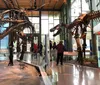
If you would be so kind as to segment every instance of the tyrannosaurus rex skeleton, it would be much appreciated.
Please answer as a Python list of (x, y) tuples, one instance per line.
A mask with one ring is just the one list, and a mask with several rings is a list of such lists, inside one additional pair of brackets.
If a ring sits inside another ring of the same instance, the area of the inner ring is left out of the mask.
[[(62, 27), (66, 28), (70, 30), (71, 30), (72, 34), (73, 34), (77, 44), (78, 58), (80, 64), (83, 64), (83, 57), (82, 52), (84, 52), (84, 57), (85, 55), (86, 41), (86, 34), (88, 25), (91, 20), (96, 20), (94, 19), (99, 20), (100, 16), (100, 11), (94, 11), (86, 14), (82, 14), (76, 19), (72, 22), (73, 23), (67, 24), (61, 23), (50, 29), (50, 32), (54, 32), (55, 30), (59, 30), (52, 36), (55, 36), (59, 34), (60, 34), (61, 30), (62, 32)], [(83, 50), (80, 42), (80, 41), (81, 37), (83, 40)]]

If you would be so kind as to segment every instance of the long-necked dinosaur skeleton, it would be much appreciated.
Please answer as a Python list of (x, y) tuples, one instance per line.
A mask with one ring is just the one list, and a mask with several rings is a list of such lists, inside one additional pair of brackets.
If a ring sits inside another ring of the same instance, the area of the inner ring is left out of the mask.
[[(70, 30), (71, 30), (72, 34), (73, 34), (77, 44), (78, 58), (78, 62), (81, 64), (83, 64), (83, 57), (82, 53), (84, 53), (84, 57), (85, 55), (86, 41), (86, 34), (88, 25), (90, 22), (92, 20), (100, 18), (100, 11), (94, 11), (86, 14), (82, 14), (70, 24), (67, 24), (61, 23), (50, 29), (50, 32), (54, 32), (55, 30), (59, 30), (52, 36), (54, 36), (58, 35), (61, 31), (62, 29), (60, 28), (64, 27)], [(83, 45), (81, 45), (80, 41), (81, 37), (83, 40)]]
[[(9, 49), (10, 54), (9, 59), (9, 65), (13, 65), (13, 54), (12, 56), (13, 52), (13, 42), (16, 36), (21, 38), (23, 42), (24, 40), (26, 43), (26, 39), (28, 39), (24, 37), (21, 32), (26, 28), (29, 28), (31, 31), (32, 35), (33, 35), (35, 31), (34, 27), (30, 21), (29, 20), (25, 13), (25, 12), (22, 8), (21, 10), (11, 9), (12, 10), (7, 10), (1, 13), (0, 16), (0, 30), (4, 28), (1, 28), (5, 25), (3, 24), (9, 23), (9, 27), (5, 28), (7, 29), (5, 30), (4, 31), (0, 33), (0, 39), (2, 39), (9, 34), (10, 36), (9, 35), (10, 39), (9, 46), (10, 44)], [(24, 49), (23, 47), (22, 49)]]

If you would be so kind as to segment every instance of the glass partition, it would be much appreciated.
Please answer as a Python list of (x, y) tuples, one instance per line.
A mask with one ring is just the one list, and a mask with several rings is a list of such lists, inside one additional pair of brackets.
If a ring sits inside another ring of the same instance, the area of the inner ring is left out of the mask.
[[(0, 50), (7, 49), (8, 49), (8, 42), (9, 36), (8, 36), (4, 37), (4, 38), (0, 40)], [(0, 33), (2, 33), (5, 29), (6, 31), (6, 29), (9, 25), (9, 23), (8, 23), (4, 24), (4, 25), (0, 27)]]

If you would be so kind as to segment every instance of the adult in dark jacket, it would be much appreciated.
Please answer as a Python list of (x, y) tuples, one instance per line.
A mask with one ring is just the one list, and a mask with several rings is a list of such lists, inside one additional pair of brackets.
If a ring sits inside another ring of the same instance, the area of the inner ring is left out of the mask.
[(39, 52), (42, 57), (42, 50), (43, 48), (42, 41), (39, 46)]
[(8, 66), (13, 66), (13, 42), (12, 40), (9, 44), (9, 53), (10, 53), (9, 57), (9, 61)]
[(59, 60), (62, 66), (63, 64), (63, 58), (64, 46), (62, 42), (61, 40), (57, 46), (57, 60), (56, 61), (58, 66), (59, 62)]

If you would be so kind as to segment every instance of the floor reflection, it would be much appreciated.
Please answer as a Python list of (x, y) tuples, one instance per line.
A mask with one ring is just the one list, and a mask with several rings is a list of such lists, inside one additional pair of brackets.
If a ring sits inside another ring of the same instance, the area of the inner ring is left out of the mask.
[(0, 63), (0, 85), (44, 85), (43, 81), (41, 80), (39, 75), (40, 75), (36, 69), (32, 66), (25, 64), (25, 65), (24, 69), (21, 69), (19, 63), (20, 62), (14, 61), (14, 66), (7, 66), (8, 61), (7, 63), (7, 61), (3, 61), (1, 62)]
[[(66, 64), (66, 62), (63, 66), (59, 65), (57, 67), (55, 62), (52, 62), (51, 65), (52, 72), (52, 76), (50, 76), (50, 79), (52, 83), (52, 85), (100, 85), (100, 72), (99, 68), (95, 68), (83, 66), (71, 64)], [(41, 65), (42, 66), (45, 62), (43, 55), (42, 58), (39, 54), (37, 57), (37, 58), (31, 53), (25, 53), (24, 57), (24, 61), (28, 62), (29, 63), (33, 63), (37, 65)], [(8, 60), (8, 54), (4, 55), (5, 54), (1, 55), (0, 56), (0, 61)], [(14, 60), (18, 59), (18, 58), (17, 54), (14, 54)], [(4, 75), (0, 74), (0, 78), (3, 78)], [(3, 82), (3, 80), (0, 80), (0, 82)], [(3, 71), (5, 68), (4, 66)], [(6, 61), (5, 64), (7, 64)], [(17, 73), (15, 72), (14, 72), (15, 74)], [(23, 83), (22, 80), (21, 82)], [(20, 75), (19, 77), (21, 77)], [(2, 85), (4, 85), (3, 83)]]
[[(53, 85), (96, 85), (100, 85), (100, 73), (99, 68), (94, 68), (83, 66), (77, 65), (67, 64), (62, 65), (64, 66), (58, 65), (60, 66), (52, 65), (53, 74), (51, 75), (53, 76), (55, 79), (56, 83), (54, 84), (53, 82)], [(55, 78), (54, 75), (55, 72), (57, 75), (55, 75)], [(57, 80), (58, 78), (58, 82)]]
[[(24, 54), (23, 62), (24, 61), (28, 63), (32, 63), (38, 65), (42, 65), (46, 62), (45, 61), (44, 57), (39, 55), (39, 52), (37, 55), (37, 59), (36, 57), (33, 53), (29, 52), (28, 52)], [(0, 53), (0, 61), (9, 60), (9, 54), (7, 53), (4, 54)], [(13, 56), (14, 61), (15, 60), (19, 60), (20, 54), (21, 53), (14, 53)]]

